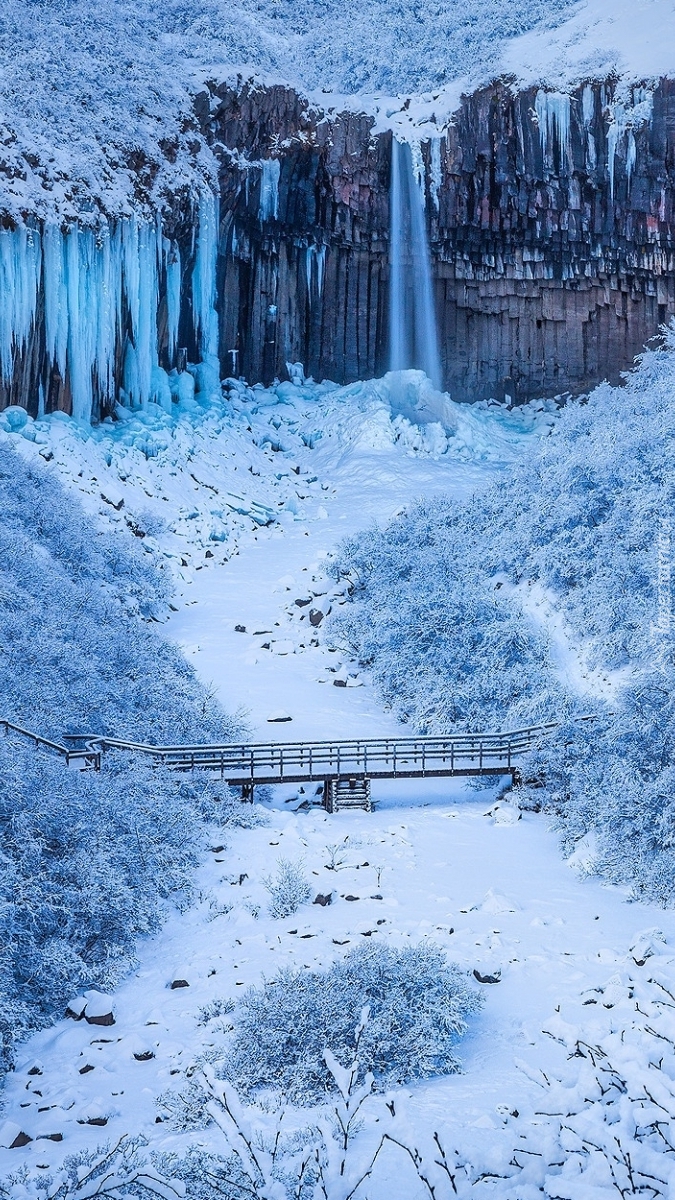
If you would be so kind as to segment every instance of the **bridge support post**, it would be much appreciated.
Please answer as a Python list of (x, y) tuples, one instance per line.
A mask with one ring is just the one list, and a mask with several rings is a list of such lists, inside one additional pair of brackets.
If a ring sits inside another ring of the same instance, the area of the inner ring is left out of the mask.
[(254, 786), (253, 781), (249, 783), (246, 783), (241, 786), (241, 801), (246, 802), (253, 803), (254, 797)]
[(338, 778), (325, 779), (324, 786), (324, 807), (328, 813), (335, 813), (344, 808), (360, 808), (368, 812), (372, 811), (371, 800), (371, 781), (367, 778)]
[(327, 813), (332, 814), (337, 811), (336, 800), (337, 780), (331, 778), (324, 780), (323, 797), (323, 807)]

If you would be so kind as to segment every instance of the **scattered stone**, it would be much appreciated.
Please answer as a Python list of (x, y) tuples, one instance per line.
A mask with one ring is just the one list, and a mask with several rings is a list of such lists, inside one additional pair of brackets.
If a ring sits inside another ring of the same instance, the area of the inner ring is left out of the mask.
[(60, 1131), (55, 1133), (38, 1135), (36, 1140), (47, 1140), (58, 1143), (63, 1141), (63, 1135)]
[(347, 688), (347, 679), (335, 678), (333, 681), (333, 685), (337, 687), (343, 688)]
[(302, 608), (306, 607), (312, 603), (311, 598), (302, 599), (298, 597), (294, 602), (297, 607)]
[(170, 990), (175, 990), (190, 987), (188, 981), (182, 978), (178, 978), (173, 980), (170, 985)]
[(271, 714), (267, 719), (267, 723), (286, 723), (292, 721), (293, 718), (282, 709)]
[(107, 1027), (115, 1024), (112, 998), (106, 995), (96, 992), (89, 992), (83, 1016), (88, 1024)]
[(27, 1074), (30, 1076), (39, 1076), (43, 1074), (43, 1069), (41, 1064), (36, 1062), (28, 1071)]
[(323, 907), (328, 906), (332, 904), (332, 893), (326, 895), (322, 894), (317, 894), (312, 904), (319, 905)]
[(65, 1016), (78, 1021), (83, 1019), (85, 1010), (87, 1003), (87, 998), (83, 996), (78, 996), (68, 1002), (66, 1009)]
[(86, 1120), (86, 1122), (77, 1122), (80, 1123), (85, 1123), (91, 1126), (101, 1127), (105, 1127), (108, 1122), (108, 1117), (91, 1117)]
[(144, 1062), (149, 1061), (155, 1057), (154, 1052), (149, 1050), (139, 1053), (134, 1053), (134, 1059), (139, 1062)]
[(83, 1067), (79, 1069), (79, 1073), (82, 1075), (88, 1074), (96, 1068), (92, 1064), (86, 1063)]
[(350, 894), (346, 895), (345, 895), (344, 899), (351, 902), (359, 900), (360, 898), (356, 896)]
[(211, 852), (215, 854), (221, 854), (225, 849), (225, 845), (219, 845), (215, 847), (211, 847)]
[(12, 1121), (6, 1120), (0, 1127), (0, 1147), (7, 1149), (21, 1148), (31, 1142), (32, 1138), (21, 1129), (21, 1127)]
[(236, 624), (233, 631), (241, 633), (246, 633), (247, 631), (245, 626), (240, 624)]
[(333, 944), (340, 945), (344, 945), (349, 944), (350, 939), (348, 939), (341, 941), (337, 939), (332, 939), (333, 943)]
[(325, 614), (319, 609), (314, 608), (310, 610), (309, 617), (310, 624), (314, 627), (318, 627), (322, 623)]
[(497, 984), (501, 982), (501, 970), (499, 969), (492, 974), (482, 975), (477, 969), (473, 969), (473, 974), (477, 981), (482, 984)]

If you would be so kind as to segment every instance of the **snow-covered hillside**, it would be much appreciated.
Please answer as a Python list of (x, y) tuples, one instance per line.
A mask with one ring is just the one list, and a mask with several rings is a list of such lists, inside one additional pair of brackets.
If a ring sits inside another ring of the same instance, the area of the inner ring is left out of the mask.
[[(196, 191), (213, 173), (215, 163), (194, 118), (193, 99), (207, 78), (251, 77), (288, 83), (311, 95), (322, 108), (351, 107), (373, 113), (380, 126), (417, 124), (436, 133), (456, 108), (461, 94), (501, 74), (555, 88), (614, 73), (630, 82), (654, 79), (675, 69), (673, 42), (662, 34), (675, 22), (672, 0), (644, 0), (639, 6), (624, 0), (530, 0), (516, 7), (505, 0), (475, 0), (460, 6), (450, 0), (401, 1), (314, 0), (228, 4), (223, 0), (117, 0), (92, 6), (84, 0), (6, 0), (0, 13), (0, 208), (16, 218), (25, 213), (73, 218), (85, 224), (99, 205), (111, 216), (161, 206), (166, 196)], [(403, 109), (405, 97), (419, 97)]]

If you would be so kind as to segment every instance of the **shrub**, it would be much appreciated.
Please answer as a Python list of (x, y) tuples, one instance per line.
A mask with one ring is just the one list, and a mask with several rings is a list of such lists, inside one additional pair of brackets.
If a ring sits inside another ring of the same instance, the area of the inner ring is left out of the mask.
[(380, 1087), (457, 1071), (456, 1043), (467, 1028), (467, 1018), (479, 1009), (480, 998), (463, 971), (448, 961), (442, 949), (430, 943), (402, 949), (373, 945), (355, 948), (325, 972), (285, 970), (259, 988), (250, 988), (242, 1002), (227, 1073), (235, 1086), (246, 1093), (262, 1088), (280, 1089), (295, 1103), (307, 1104), (320, 1100), (335, 1086), (324, 1060), (324, 1050), (329, 1047), (344, 1066), (350, 1064), (353, 1053), (354, 1033), (366, 1004), (371, 1012), (361, 1041), (359, 1059), (363, 1071), (372, 1071)]
[(300, 906), (308, 900), (311, 894), (310, 885), (304, 874), (304, 866), (302, 862), (279, 858), (276, 876), (265, 878), (264, 883), (271, 896), (269, 909), (271, 917), (278, 918), (283, 918), (291, 915), (297, 911)]
[[(136, 939), (157, 929), (169, 903), (187, 904), (208, 820), (247, 820), (245, 808), (201, 778), (182, 777), (130, 756), (106, 754), (101, 773), (68, 771), (61, 760), (10, 737), (0, 743), (0, 1070), (10, 1063), (14, 1040), (49, 1019), (78, 987), (112, 987), (133, 963)], [(41, 465), (27, 466), (16, 452), (0, 442), (0, 691), (4, 717), (58, 739), (66, 729), (105, 733), (141, 741), (224, 740), (240, 731), (200, 684), (178, 650), (161, 638), (149, 622), (161, 612), (168, 594), (166, 572), (149, 553), (99, 529)]]

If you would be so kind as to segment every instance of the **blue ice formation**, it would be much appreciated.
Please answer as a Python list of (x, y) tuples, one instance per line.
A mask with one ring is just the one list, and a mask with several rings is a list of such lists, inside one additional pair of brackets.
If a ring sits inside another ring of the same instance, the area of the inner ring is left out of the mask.
[[(165, 404), (169, 393), (166, 375), (159, 364), (158, 319), (161, 281), (165, 280), (168, 358), (172, 360), (177, 347), (182, 288), (181, 256), (177, 244), (164, 236), (160, 221), (144, 222), (135, 217), (106, 222), (96, 229), (75, 226), (64, 230), (56, 224), (0, 231), (0, 381), (10, 383), (18, 358), (26, 350), (43, 308), (45, 357), (50, 368), (57, 367), (62, 379), (69, 378), (73, 418), (89, 423), (94, 412), (95, 397), (111, 408), (118, 399), (133, 409), (142, 409), (152, 400)], [(211, 192), (204, 192), (198, 206), (195, 258), (192, 274), (192, 315), (195, 339), (202, 358), (218, 355), (218, 321), (215, 309), (219, 214), (217, 198)], [(122, 378), (117, 378), (116, 365), (119, 348), (125, 341)]]

